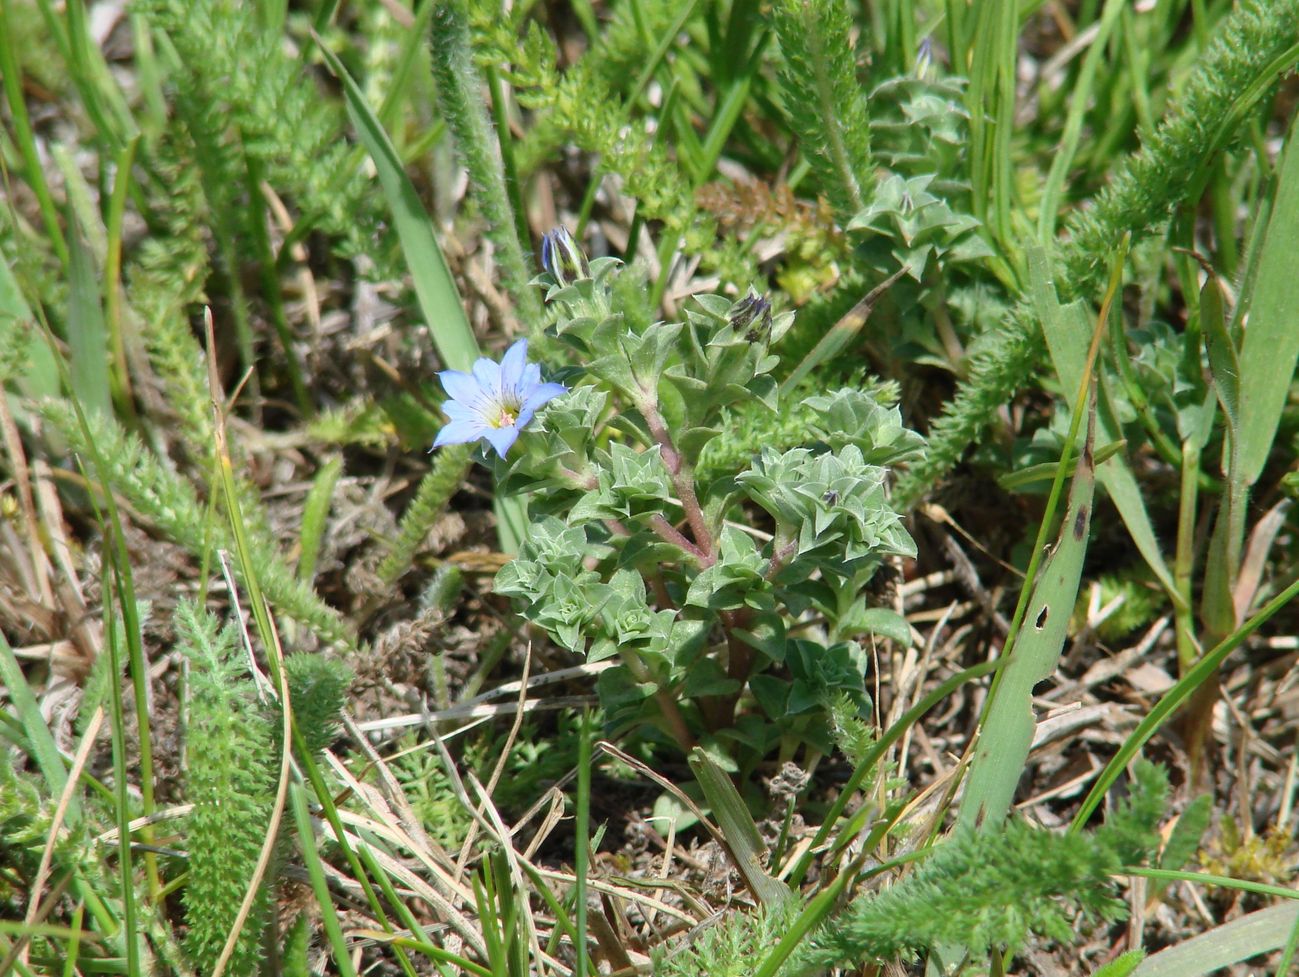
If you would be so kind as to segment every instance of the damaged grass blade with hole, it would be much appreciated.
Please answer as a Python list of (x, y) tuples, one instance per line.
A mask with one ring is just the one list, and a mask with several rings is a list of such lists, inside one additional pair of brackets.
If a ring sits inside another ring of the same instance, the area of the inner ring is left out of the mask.
[(1089, 417), (1087, 436), (1077, 466), (1059, 536), (1033, 586), (1027, 614), (981, 729), (960, 811), (960, 822), (963, 826), (1000, 821), (1009, 809), (1032, 743), (1035, 725), (1031, 703), (1034, 687), (1055, 671), (1068, 634), (1068, 624), (1077, 598), (1090, 527), (1095, 487), (1095, 469), (1092, 448), (1095, 432), (1094, 402)]
[[(1031, 747), (1035, 724), (1032, 703), (1033, 688), (1055, 671), (1068, 633), (1068, 625), (1079, 589), (1094, 500), (1096, 476), (1094, 453), (1097, 427), (1097, 389), (1095, 369), (1112, 302), (1119, 289), (1127, 247), (1126, 239), (1114, 257), (1111, 275), (1087, 351), (1075, 378), (1061, 374), (1066, 390), (1073, 390), (1071, 421), (1059, 467), (1026, 576), (1026, 580), (1001, 657), (1009, 659), (1006, 666), (995, 679), (982, 715), (978, 741), (973, 753), (965, 792), (958, 814), (958, 825), (965, 828), (1002, 821), (1010, 807)], [(1087, 431), (1071, 485), (1068, 503), (1056, 541), (1039, 572), (1038, 563), (1078, 437), (1084, 409), (1087, 413)], [(1041, 271), (1035, 279), (1046, 282)]]

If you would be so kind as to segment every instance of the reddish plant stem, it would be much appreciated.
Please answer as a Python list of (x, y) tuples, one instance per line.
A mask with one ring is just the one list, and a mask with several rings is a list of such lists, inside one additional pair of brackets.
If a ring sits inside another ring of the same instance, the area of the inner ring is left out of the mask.
[(649, 524), (656, 534), (665, 541), (684, 550), (705, 566), (711, 562), (699, 548), (666, 520), (661, 514), (655, 513), (650, 517)]
[(559, 472), (573, 487), (593, 492), (598, 486), (598, 479), (593, 472), (580, 473), (560, 465)]
[(620, 652), (620, 656), (630, 672), (640, 682), (654, 684), (658, 687), (654, 694), (670, 733), (677, 742), (684, 754), (688, 755), (696, 742), (681, 711), (676, 697), (668, 690), (657, 683), (642, 659), (634, 649), (624, 647)]
[[(675, 607), (669, 595), (661, 573), (657, 571), (642, 570), (654, 593), (658, 608), (663, 609), (674, 609)], [(625, 536), (632, 534), (620, 520), (612, 519), (603, 520), (607, 528), (616, 535)], [(682, 537), (681, 543), (671, 539), (667, 541), (681, 545), (693, 552), (693, 545)], [(651, 518), (663, 519), (657, 515)], [(669, 526), (672, 531), (677, 532)]]
[(767, 581), (771, 581), (797, 549), (798, 542), (796, 538), (791, 538), (783, 533), (778, 533), (773, 545), (773, 552), (763, 575)]
[(742, 684), (746, 682), (752, 667), (752, 647), (737, 635), (737, 629), (746, 628), (750, 622), (750, 613), (746, 608), (735, 611), (722, 612), (722, 618), (727, 634), (728, 656), (728, 675)]
[(671, 477), (700, 554), (701, 565), (705, 568), (715, 562), (713, 540), (696, 494), (692, 467), (676, 449), (656, 404), (648, 400), (638, 405), (654, 439), (660, 446), (661, 455)]
[[(733, 611), (722, 612), (720, 616), (726, 635), (728, 654), (727, 672), (729, 677), (744, 685), (750, 676), (753, 668), (753, 648), (737, 634), (738, 630), (748, 627), (752, 614), (746, 607)], [(733, 725), (736, 707), (740, 696), (738, 692), (712, 700), (704, 711), (711, 729), (717, 729)], [(797, 539), (782, 529), (778, 529), (776, 538), (773, 542), (773, 553), (764, 572), (764, 578), (771, 581), (797, 549)]]

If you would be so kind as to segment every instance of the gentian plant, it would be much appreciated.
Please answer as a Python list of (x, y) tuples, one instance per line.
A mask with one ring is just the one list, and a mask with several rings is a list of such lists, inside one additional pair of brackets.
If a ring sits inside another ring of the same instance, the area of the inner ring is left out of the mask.
[[(922, 439), (902, 426), (898, 410), (859, 388), (826, 391), (802, 400), (814, 410), (804, 445), (783, 451), (764, 446), (730, 469), (699, 478), (694, 462), (713, 440), (733, 437), (732, 412), (754, 400), (773, 412), (782, 407), (773, 347), (793, 322), (791, 313), (775, 315), (768, 300), (752, 292), (737, 300), (700, 294), (681, 322), (653, 321), (642, 280), (614, 258), (588, 260), (562, 228), (547, 236), (542, 251), (550, 333), (573, 352), (572, 390), (541, 381), (521, 342), (512, 347), (501, 366), (481, 361), (470, 376), (444, 372), (451, 421), (437, 443), (486, 439), (497, 451), (481, 459), (494, 466), (501, 491), (528, 492), (533, 523), (521, 553), (498, 573), (496, 591), (518, 599), (520, 611), (558, 644), (593, 661), (617, 658), (620, 666), (600, 673), (600, 697), (611, 725), (646, 723), (687, 748), (704, 739), (721, 754), (740, 743), (756, 757), (781, 744), (808, 741), (828, 751), (827, 706), (845, 696), (864, 714), (867, 709), (865, 636), (880, 632), (906, 640), (906, 623), (886, 609), (869, 606), (864, 587), (888, 557), (914, 555), (914, 546), (887, 497), (887, 467), (918, 455)], [(506, 453), (535, 409), (535, 420), (513, 453)]]

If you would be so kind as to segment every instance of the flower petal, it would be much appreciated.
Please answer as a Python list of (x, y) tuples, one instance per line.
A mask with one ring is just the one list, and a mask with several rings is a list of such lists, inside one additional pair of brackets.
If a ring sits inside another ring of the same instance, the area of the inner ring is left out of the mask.
[(445, 391), (452, 399), (468, 406), (472, 406), (482, 397), (484, 392), (475, 378), (461, 371), (453, 370), (443, 370), (438, 375)]
[(526, 373), (528, 340), (522, 337), (512, 345), (506, 352), (501, 362), (500, 371), (501, 390), (507, 395), (511, 392), (520, 390), (520, 382)]
[(518, 428), (512, 425), (498, 428), (488, 428), (483, 431), (483, 436), (496, 450), (499, 456), (504, 458), (509, 449), (517, 439), (519, 434)]
[(521, 400), (525, 399), (530, 391), (541, 382), (540, 367), (536, 364), (529, 363), (525, 367), (516, 388)]
[(442, 405), (443, 412), (450, 421), (467, 421), (477, 423), (484, 423), (484, 418), (482, 412), (474, 407), (455, 400), (449, 400)]
[(485, 357), (477, 359), (472, 368), (473, 376), (482, 391), (485, 398), (496, 404), (500, 404), (502, 395), (501, 370), (500, 365)]
[(492, 430), (480, 420), (475, 421), (471, 420), (460, 419), (452, 421), (443, 427), (438, 434), (432, 447), (436, 448), (449, 444), (462, 444), (471, 443), (487, 435)]
[(552, 399), (568, 392), (568, 388), (562, 384), (550, 382), (539, 384), (527, 392), (527, 395), (520, 408), (534, 411)]

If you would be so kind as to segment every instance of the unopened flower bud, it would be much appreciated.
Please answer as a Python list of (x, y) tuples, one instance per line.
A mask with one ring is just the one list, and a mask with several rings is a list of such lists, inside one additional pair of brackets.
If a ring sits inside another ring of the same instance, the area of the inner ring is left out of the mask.
[(730, 325), (735, 331), (746, 330), (745, 337), (751, 343), (770, 336), (772, 324), (771, 303), (751, 289), (749, 293), (732, 307), (730, 315)]
[(565, 287), (575, 281), (590, 278), (590, 268), (587, 258), (565, 227), (560, 225), (546, 233), (541, 242), (541, 265), (555, 280), (560, 287)]

